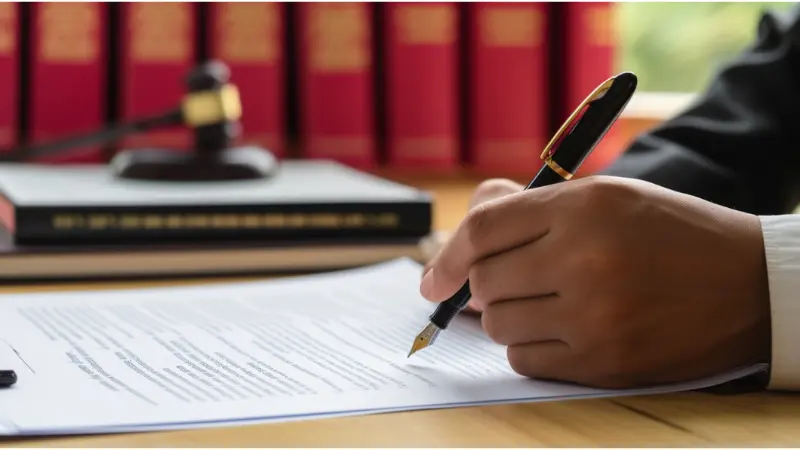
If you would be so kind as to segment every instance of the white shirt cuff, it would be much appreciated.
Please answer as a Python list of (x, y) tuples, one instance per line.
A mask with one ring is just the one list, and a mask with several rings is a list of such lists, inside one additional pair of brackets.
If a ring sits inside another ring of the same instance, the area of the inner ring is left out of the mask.
[(800, 390), (800, 215), (760, 216), (764, 243), (769, 283), (772, 337), (772, 355), (770, 380), (768, 388), (775, 390)]

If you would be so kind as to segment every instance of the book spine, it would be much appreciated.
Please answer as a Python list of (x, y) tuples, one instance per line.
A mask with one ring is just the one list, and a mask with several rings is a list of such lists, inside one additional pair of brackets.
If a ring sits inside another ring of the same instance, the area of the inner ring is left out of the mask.
[(210, 56), (226, 63), (231, 68), (231, 80), (240, 91), (243, 112), (241, 122), (243, 128), (241, 144), (262, 146), (280, 158), (286, 155), (284, 130), (285, 124), (284, 101), (284, 57), (283, 52), (284, 4), (279, 2), (222, 2), (210, 4), (209, 25)]
[(299, 78), (301, 151), (303, 156), (310, 159), (329, 159), (360, 169), (372, 168), (378, 161), (374, 115), (372, 37), (373, 32), (371, 24), (372, 3), (329, 2), (298, 3)]
[[(91, 132), (105, 125), (106, 66), (107, 54), (105, 34), (108, 7), (106, 3), (76, 2), (39, 2), (31, 4), (31, 52), (30, 59), (29, 138), (32, 142), (47, 142), (75, 134)], [(70, 150), (64, 154), (37, 158), (36, 161), (52, 163), (95, 163), (103, 160), (100, 146), (87, 146)]]
[(422, 201), (390, 204), (345, 205), (243, 206), (232, 208), (213, 208), (205, 207), (173, 209), (157, 208), (138, 208), (134, 211), (117, 208), (19, 208), (7, 215), (14, 220), (6, 225), (15, 231), (15, 238), (18, 244), (51, 243), (75, 243), (128, 242), (143, 240), (148, 242), (208, 239), (234, 240), (279, 239), (298, 241), (310, 239), (342, 239), (421, 238), (431, 232), (432, 212), (430, 203)]
[[(565, 83), (562, 103), (566, 109), (561, 115), (563, 120), (600, 84), (615, 74), (615, 52), (617, 43), (616, 32), (615, 6), (613, 2), (570, 2), (560, 5), (565, 8), (564, 21), (565, 40), (564, 45)], [(586, 176), (601, 170), (618, 156), (624, 145), (624, 137), (618, 120), (582, 165), (578, 176)]]
[[(195, 63), (196, 45), (195, 32), (197, 16), (195, 4), (190, 2), (127, 2), (120, 5), (120, 54), (118, 72), (120, 85), (118, 91), (120, 96), (118, 116), (120, 120), (128, 120), (162, 113), (177, 107), (186, 92), (185, 79)], [(191, 131), (179, 126), (144, 133), (126, 138), (120, 143), (122, 147), (155, 147), (183, 151), (191, 150)]]
[(545, 37), (548, 32), (549, 5), (545, 3), (486, 3), (468, 3), (468, 50), (469, 146), (467, 152), (471, 167), (478, 173), (507, 176), (530, 176), (541, 167), (540, 155), (549, 139), (548, 98), (548, 49)]
[(19, 4), (14, 2), (1, 2), (0, 7), (0, 149), (6, 149), (16, 145), (18, 140), (18, 103), (20, 60), (20, 55), (18, 34), (20, 29), (19, 22), (20, 18), (19, 9)]
[(432, 169), (453, 169), (460, 163), (459, 90), (458, 3), (406, 3), (398, 2), (385, 4), (385, 45), (384, 49), (386, 100), (387, 162), (391, 168)]

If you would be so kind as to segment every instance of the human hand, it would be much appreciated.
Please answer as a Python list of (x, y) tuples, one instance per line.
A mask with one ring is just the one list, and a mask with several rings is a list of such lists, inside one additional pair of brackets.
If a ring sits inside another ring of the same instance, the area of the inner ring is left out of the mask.
[[(508, 195), (522, 191), (524, 186), (507, 179), (501, 179), (497, 178), (484, 181), (478, 185), (471, 198), (468, 206), (470, 210), (480, 204)], [(423, 247), (428, 258), (423, 271), (423, 276), (427, 273), (432, 266), (438, 254), (450, 238), (450, 234), (446, 233), (434, 233), (424, 242)], [(480, 314), (480, 304), (473, 298), (468, 304), (463, 312), (474, 314)]]
[(422, 296), (437, 303), (447, 299), (469, 278), (472, 294), (482, 312), (482, 327), (494, 341), (507, 346), (508, 363), (521, 375), (607, 388), (627, 388), (689, 380), (768, 360), (770, 349), (770, 316), (768, 282), (759, 218), (637, 180), (607, 177), (591, 177), (502, 196), (475, 206), (436, 257), (421, 284)]

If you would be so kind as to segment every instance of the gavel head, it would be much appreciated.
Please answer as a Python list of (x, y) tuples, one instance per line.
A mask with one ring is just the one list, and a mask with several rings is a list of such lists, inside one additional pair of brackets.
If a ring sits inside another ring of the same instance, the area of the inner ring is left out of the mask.
[(196, 151), (202, 154), (212, 154), (229, 147), (241, 135), (241, 126), (239, 121), (242, 112), (239, 94), (237, 87), (229, 83), (230, 72), (227, 66), (219, 61), (210, 61), (194, 69), (186, 78), (188, 93), (183, 99), (181, 107), (183, 115), (184, 124), (193, 130)]

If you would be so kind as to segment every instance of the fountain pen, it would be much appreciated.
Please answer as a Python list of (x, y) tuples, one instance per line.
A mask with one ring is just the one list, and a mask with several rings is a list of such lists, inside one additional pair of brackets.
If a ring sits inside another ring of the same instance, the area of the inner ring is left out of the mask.
[[(637, 87), (637, 78), (632, 72), (623, 72), (602, 83), (576, 108), (546, 146), (540, 156), (543, 161), (541, 168), (525, 190), (570, 180), (585, 160), (614, 123), (628, 103)], [(429, 323), (415, 338), (408, 357), (421, 350), (432, 345), (441, 331), (446, 329), (450, 323), (467, 305), (471, 297), (468, 279), (457, 292), (447, 300), (439, 304), (429, 319)]]

